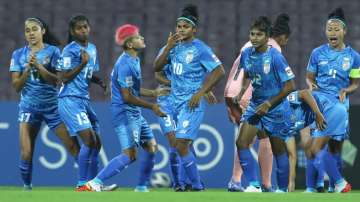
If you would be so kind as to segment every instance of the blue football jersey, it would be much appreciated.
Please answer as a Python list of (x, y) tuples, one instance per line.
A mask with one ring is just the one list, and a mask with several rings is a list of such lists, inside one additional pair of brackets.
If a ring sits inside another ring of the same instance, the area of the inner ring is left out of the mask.
[(315, 49), (314, 49), (310, 57), (307, 69), (308, 72), (315, 73), (316, 77), (316, 82), (318, 86), (320, 91), (324, 93), (331, 94), (337, 97), (341, 89), (346, 88), (350, 85), (350, 73), (353, 69), (358, 70), (360, 66), (360, 57), (358, 53), (353, 49), (349, 46), (342, 50), (336, 50), (332, 48), (327, 44), (325, 44)]
[(194, 40), (188, 43), (178, 43), (170, 52), (168, 60), (169, 60), (171, 75), (171, 92), (175, 99), (176, 103), (182, 103), (188, 101), (202, 86), (206, 73), (213, 71), (217, 67), (222, 64), (213, 52), (205, 43), (198, 39), (194, 39)]
[[(57, 105), (57, 91), (56, 86), (47, 83), (41, 78), (39, 73), (36, 68), (32, 67), (31, 72), (21, 92), (21, 98), (20, 105), (36, 107), (39, 111), (43, 108), (40, 106), (51, 105)], [(44, 48), (35, 53), (38, 63), (42, 64), (48, 71), (56, 74), (56, 68), (58, 61), (60, 57), (60, 52), (59, 48), (51, 45), (45, 44)], [(31, 52), (31, 49), (26, 45), (25, 47), (15, 50), (12, 55), (10, 67), (9, 72), (23, 72), (28, 64)]]
[(292, 71), (287, 62), (280, 52), (275, 49), (276, 48), (269, 47), (267, 51), (263, 53), (259, 53), (253, 47), (249, 47), (243, 51), (240, 60), (239, 68), (243, 68), (245, 73), (247, 73), (253, 87), (252, 100), (256, 105), (262, 103), (272, 97), (280, 93), (280, 92), (283, 87), (285, 82), (294, 78), (295, 77)]
[(114, 122), (121, 118), (119, 115), (126, 113), (127, 115), (138, 116), (140, 115), (141, 111), (140, 107), (130, 104), (126, 104), (121, 93), (121, 88), (128, 88), (132, 95), (139, 97), (140, 96), (141, 78), (142, 80), (141, 74), (140, 59), (137, 57), (133, 57), (127, 53), (125, 51), (117, 60), (114, 66), (113, 70), (111, 74), (111, 106)]
[(59, 97), (69, 96), (73, 96), (81, 98), (89, 99), (89, 89), (88, 91), (90, 81), (94, 72), (99, 71), (99, 60), (97, 56), (97, 50), (95, 45), (91, 43), (88, 43), (87, 47), (84, 47), (74, 41), (64, 47), (61, 57), (61, 59), (57, 68), (58, 71), (67, 71), (71, 70), (80, 65), (81, 61), (81, 50), (86, 51), (89, 55), (89, 59), (87, 64), (75, 78), (67, 83), (63, 84), (60, 89)]

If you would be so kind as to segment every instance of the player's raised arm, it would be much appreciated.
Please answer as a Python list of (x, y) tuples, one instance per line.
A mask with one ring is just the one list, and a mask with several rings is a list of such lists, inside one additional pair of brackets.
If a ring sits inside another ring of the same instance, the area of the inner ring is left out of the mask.
[(172, 34), (174, 33), (170, 32), (167, 42), (163, 50), (158, 56), (155, 60), (154, 63), (155, 72), (161, 71), (163, 68), (168, 62), (168, 58), (171, 50), (176, 44), (180, 39), (180, 35), (178, 33)]
[[(81, 61), (79, 65), (72, 69), (68, 70), (60, 71), (59, 73), (59, 77), (62, 83), (67, 83), (73, 80), (82, 70), (87, 64), (89, 59), (89, 55), (83, 50), (81, 50)], [(64, 57), (63, 59), (64, 67), (66, 68), (68, 67), (64, 66), (68, 64), (66, 60), (68, 60), (67, 57)]]
[(39, 72), (39, 76), (45, 81), (50, 84), (55, 85), (57, 84), (58, 80), (57, 75), (49, 71), (40, 63), (38, 61), (36, 57), (36, 54), (31, 54), (30, 57), (29, 61), (29, 65), (33, 68), (34, 68)]

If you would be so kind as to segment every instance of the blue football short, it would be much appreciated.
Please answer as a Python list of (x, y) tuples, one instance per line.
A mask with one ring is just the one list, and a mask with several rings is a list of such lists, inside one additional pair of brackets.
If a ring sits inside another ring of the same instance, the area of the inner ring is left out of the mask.
[(257, 106), (251, 101), (249, 105), (243, 115), (241, 119), (242, 122), (246, 122), (254, 126), (259, 130), (266, 131), (268, 135), (285, 139), (287, 135), (290, 135), (290, 130), (292, 125), (291, 116), (291, 111), (289, 102), (286, 100), (281, 103), (269, 111), (264, 116), (260, 116), (255, 113)]
[(20, 105), (19, 110), (18, 120), (21, 124), (21, 122), (25, 122), (30, 124), (34, 126), (40, 127), (43, 120), (46, 123), (50, 129), (53, 130), (57, 128), (62, 122), (58, 110), (58, 105), (48, 106), (45, 108), (39, 109), (35, 109), (35, 108), (30, 106)]
[(72, 136), (76, 136), (79, 132), (88, 129), (92, 129), (95, 133), (100, 134), (99, 122), (97, 118), (96, 114), (90, 105), (90, 101), (88, 99), (84, 99), (76, 97), (60, 97), (59, 100), (59, 108), (58, 108), (61, 118), (65, 124), (69, 131)]
[(116, 135), (117, 135), (121, 146), (122, 151), (123, 150), (128, 149), (135, 146), (137, 147), (152, 139), (154, 139), (154, 136), (152, 131), (147, 122), (142, 115), (135, 117), (130, 116), (125, 114), (119, 119), (121, 120), (118, 125), (114, 127)]

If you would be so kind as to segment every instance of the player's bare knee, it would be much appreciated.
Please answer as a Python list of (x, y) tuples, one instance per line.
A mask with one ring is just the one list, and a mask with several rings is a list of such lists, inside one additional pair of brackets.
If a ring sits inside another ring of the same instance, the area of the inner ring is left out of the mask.
[(176, 144), (177, 146), (176, 141), (172, 141), (174, 142), (169, 142), (170, 147), (175, 148), (176, 148)]
[(156, 153), (158, 150), (158, 146), (155, 140), (156, 139), (152, 139), (142, 144), (143, 149), (150, 153)]
[(287, 153), (287, 150), (282, 148), (275, 148), (277, 149), (273, 149), (273, 152), (274, 156), (280, 156)]
[(96, 148), (96, 146), (95, 141), (91, 139), (86, 139), (88, 140), (84, 140), (84, 145), (85, 145), (90, 148)]
[(146, 150), (147, 152), (152, 153), (156, 153), (158, 150), (158, 145), (156, 144), (152, 144), (150, 145), (146, 148)]
[(312, 158), (313, 156), (313, 159), (316, 155), (317, 154), (320, 152), (321, 148), (320, 147), (316, 145), (312, 145), (312, 147), (310, 149), (310, 154)]
[(296, 151), (291, 150), (287, 150), (289, 158), (290, 159), (295, 159), (296, 161), (297, 157)]
[(73, 157), (74, 155), (74, 157), (78, 155), (80, 150), (79, 146), (76, 144), (71, 144), (70, 146), (69, 144), (68, 151)]
[(343, 141), (342, 143), (342, 141), (338, 141), (336, 140), (330, 139), (328, 143), (328, 149), (330, 153), (334, 154), (342, 152), (341, 151)]
[(21, 158), (22, 160), (31, 161), (32, 157), (32, 153), (31, 150), (24, 150), (26, 151), (21, 151)]
[(313, 158), (312, 155), (311, 151), (308, 147), (308, 149), (304, 150), (305, 151), (305, 155), (308, 159), (312, 159)]
[(175, 148), (176, 146), (176, 138), (174, 133), (172, 132), (171, 132), (167, 134), (167, 138), (170, 146), (171, 147)]
[(137, 150), (134, 148), (130, 148), (123, 151), (123, 153), (129, 157), (130, 161), (136, 161), (137, 157)]
[(181, 156), (184, 156), (188, 154), (189, 146), (189, 142), (187, 140), (181, 139), (177, 139), (176, 144), (177, 151), (178, 151)]
[(137, 155), (135, 154), (131, 154), (129, 155), (130, 161), (136, 161), (137, 157)]
[(93, 136), (89, 134), (82, 138), (84, 144), (88, 147), (92, 148), (96, 148), (96, 140), (92, 137)]
[(237, 149), (239, 150), (246, 149), (250, 148), (251, 142), (251, 141), (246, 140), (248, 139), (241, 138), (239, 137), (236, 142)]

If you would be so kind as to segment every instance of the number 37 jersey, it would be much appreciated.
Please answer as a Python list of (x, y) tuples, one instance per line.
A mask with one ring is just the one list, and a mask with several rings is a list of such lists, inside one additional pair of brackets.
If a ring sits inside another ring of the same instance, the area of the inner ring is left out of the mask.
[(97, 50), (95, 45), (89, 42), (86, 48), (73, 41), (64, 48), (61, 57), (61, 59), (57, 68), (57, 71), (69, 71), (77, 67), (81, 64), (81, 50), (83, 50), (89, 55), (89, 59), (87, 64), (75, 78), (62, 86), (59, 93), (59, 97), (72, 96), (82, 98), (89, 99), (89, 92), (88, 90), (90, 81), (94, 72), (99, 71), (99, 61), (97, 55)]
[(183, 101), (188, 101), (202, 86), (206, 73), (213, 71), (217, 66), (221, 65), (220, 61), (212, 51), (205, 43), (198, 39), (194, 39), (194, 40), (188, 43), (179, 43), (170, 51), (169, 60), (171, 75), (171, 88), (173, 94), (176, 98), (176, 100)]

